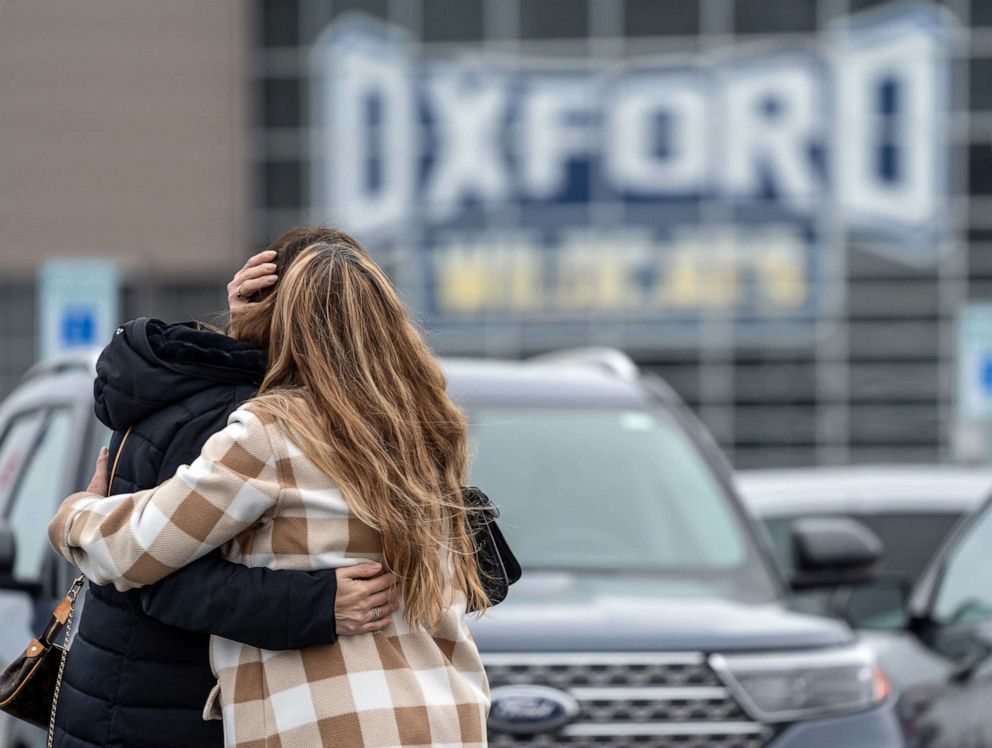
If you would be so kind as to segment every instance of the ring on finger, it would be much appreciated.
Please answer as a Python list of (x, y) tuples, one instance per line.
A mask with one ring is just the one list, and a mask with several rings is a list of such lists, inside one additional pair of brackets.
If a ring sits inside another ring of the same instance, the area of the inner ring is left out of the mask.
[(373, 607), (371, 611), (373, 615), (373, 620), (376, 621), (380, 619), (380, 611), (379, 607)]
[(238, 286), (236, 293), (236, 297), (240, 300), (244, 300), (245, 296), (242, 294), (241, 286)]

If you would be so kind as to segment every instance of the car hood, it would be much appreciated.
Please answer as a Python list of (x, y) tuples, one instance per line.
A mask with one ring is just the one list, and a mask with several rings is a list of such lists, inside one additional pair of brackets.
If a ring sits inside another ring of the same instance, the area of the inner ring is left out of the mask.
[(688, 651), (719, 652), (835, 646), (853, 640), (849, 627), (840, 621), (789, 611), (782, 602), (743, 603), (716, 596), (707, 597), (669, 581), (648, 576), (597, 575), (525, 571), (524, 578), (511, 588), (508, 599), (479, 618), (470, 617), (470, 627), (481, 652), (566, 651)]

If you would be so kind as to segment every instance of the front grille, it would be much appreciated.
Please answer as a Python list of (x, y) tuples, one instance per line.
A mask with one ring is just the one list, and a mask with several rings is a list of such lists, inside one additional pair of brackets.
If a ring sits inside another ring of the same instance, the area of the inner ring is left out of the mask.
[(770, 727), (751, 720), (708, 665), (704, 656), (698, 653), (551, 653), (547, 654), (484, 654), (484, 658), (491, 688), (510, 685), (547, 686), (569, 693), (579, 704), (580, 712), (573, 721), (554, 732), (532, 735), (514, 735), (490, 729), (489, 740), (491, 746), (598, 748), (636, 746), (640, 748), (762, 748), (774, 733)]

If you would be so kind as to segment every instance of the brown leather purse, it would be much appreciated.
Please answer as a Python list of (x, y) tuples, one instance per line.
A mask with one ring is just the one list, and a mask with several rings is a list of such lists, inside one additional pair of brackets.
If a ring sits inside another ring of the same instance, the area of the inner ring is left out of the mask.
[[(48, 748), (53, 747), (56, 712), (61, 684), (70, 643), (74, 602), (84, 583), (86, 577), (79, 575), (74, 581), (63, 599), (54, 610), (52, 617), (41, 636), (31, 641), (23, 654), (0, 674), (0, 711), (39, 727), (48, 729)], [(112, 486), (123, 449), (132, 429), (128, 429), (119, 446), (109, 478), (108, 487)], [(64, 628), (66, 633), (62, 645), (55, 643), (55, 639)]]
[[(71, 634), (72, 615), (75, 599), (82, 587), (85, 577), (79, 576), (74, 581), (66, 595), (56, 608), (50, 621), (41, 635), (31, 641), (24, 653), (9, 666), (0, 676), (0, 709), (14, 717), (49, 730), (49, 747), (52, 743), (55, 710)], [(55, 639), (64, 628), (66, 632), (63, 645), (56, 644)]]

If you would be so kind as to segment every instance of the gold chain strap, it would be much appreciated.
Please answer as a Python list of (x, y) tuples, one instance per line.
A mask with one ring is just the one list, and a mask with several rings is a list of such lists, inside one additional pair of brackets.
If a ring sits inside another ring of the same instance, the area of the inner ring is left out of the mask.
[(66, 622), (65, 634), (59, 668), (56, 680), (47, 739), (47, 748), (53, 748), (55, 729), (56, 713), (64, 670), (69, 650), (75, 601), (84, 581), (84, 576), (78, 576), (66, 596), (71, 602)]
[[(67, 596), (71, 603), (66, 621), (66, 630), (53, 697), (53, 701), (47, 739), (47, 748), (53, 748), (57, 708), (62, 680), (69, 650), (72, 626), (73, 615), (75, 607), (75, 600), (85, 580), (84, 576), (80, 575), (74, 581)], [(124, 446), (133, 429), (129, 427), (124, 435), (118, 448), (110, 474), (107, 488), (111, 490), (115, 478)]]

